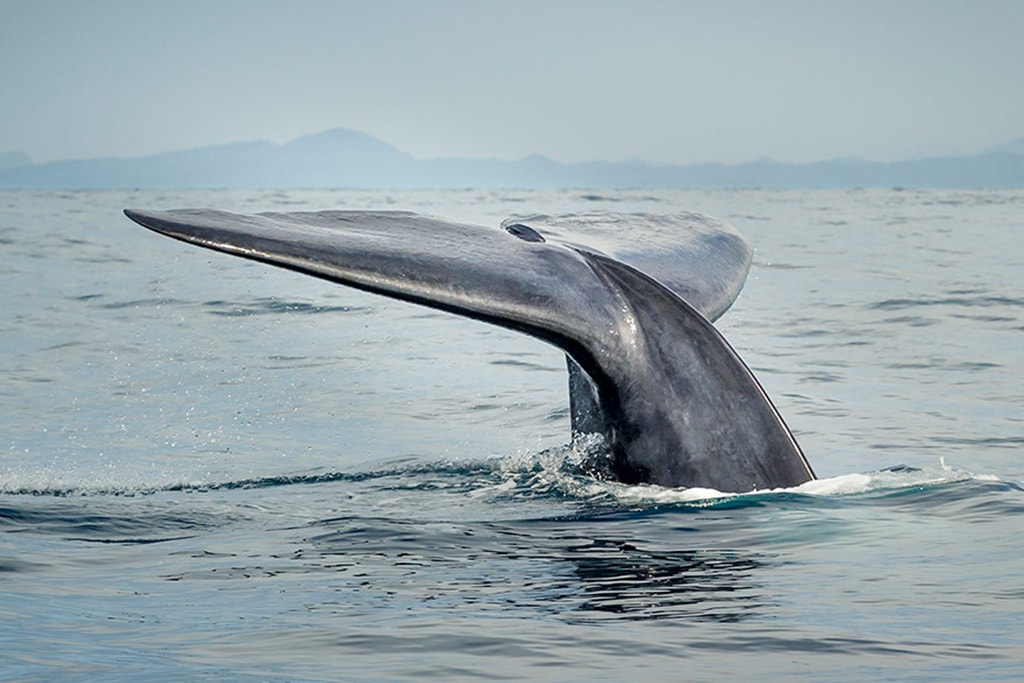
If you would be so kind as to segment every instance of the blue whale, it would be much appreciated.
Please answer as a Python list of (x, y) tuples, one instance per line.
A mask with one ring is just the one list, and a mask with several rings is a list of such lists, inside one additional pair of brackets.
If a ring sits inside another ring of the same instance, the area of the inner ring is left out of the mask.
[(206, 209), (144, 211), (127, 209), (127, 217), (149, 229), (192, 244), (282, 267), (345, 285), (499, 325), (547, 341), (567, 354), (573, 438), (592, 433), (602, 434), (608, 448), (607, 475), (622, 482), (739, 492), (796, 486), (815, 477), (792, 434), (754, 375), (711, 322), (725, 312), (739, 294), (750, 266), (751, 249), (732, 226), (696, 213), (630, 214), (602, 213), (528, 216), (509, 219), (496, 229), (402, 211), (322, 211), (244, 215)]

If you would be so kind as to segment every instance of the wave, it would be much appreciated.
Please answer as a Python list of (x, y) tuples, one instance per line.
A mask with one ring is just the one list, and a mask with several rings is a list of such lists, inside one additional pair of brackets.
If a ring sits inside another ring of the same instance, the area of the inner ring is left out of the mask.
[[(324, 470), (200, 481), (184, 480), (131, 484), (110, 476), (71, 483), (50, 473), (0, 473), (0, 532), (22, 532), (88, 543), (139, 545), (217, 536), (219, 544), (246, 538), (308, 539), (335, 548), (361, 528), (380, 545), (395, 535), (419, 548), (435, 530), (451, 528), (453, 537), (472, 536), (464, 550), (468, 557), (485, 541), (498, 556), (510, 542), (536, 543), (552, 534), (560, 538), (577, 537), (586, 557), (616, 567), (610, 558), (625, 550), (587, 545), (600, 536), (629, 542), (641, 527), (650, 538), (680, 530), (724, 534), (742, 546), (765, 542), (757, 533), (772, 533), (771, 543), (804, 543), (817, 534), (871, 534), (862, 527), (837, 525), (837, 518), (861, 519), (866, 526), (892, 513), (904, 520), (926, 515), (984, 524), (1024, 516), (1024, 489), (1018, 484), (945, 466), (919, 469), (900, 466), (877, 472), (844, 474), (785, 489), (737, 494), (704, 489), (670, 489), (646, 485), (632, 486), (596, 478), (588, 473), (582, 453), (566, 447), (534, 453), (466, 461), (394, 461), (373, 469), (348, 472)], [(706, 566), (709, 558), (699, 553), (694, 557), (673, 557), (671, 567)], [(626, 553), (635, 562), (660, 563), (635, 548)], [(749, 522), (764, 511), (774, 519), (770, 529)]]
[(336, 313), (354, 313), (361, 314), (373, 312), (373, 308), (362, 306), (332, 305), (315, 304), (302, 301), (291, 301), (274, 298), (263, 297), (246, 302), (215, 300), (204, 301), (201, 305), (212, 315), (227, 317), (245, 317), (261, 315), (300, 314), (312, 315)]
[(93, 476), (76, 471), (62, 472), (51, 467), (38, 470), (9, 470), (0, 474), (0, 495), (68, 498), (73, 497), (132, 497), (166, 493), (201, 493), (363, 483), (378, 491), (442, 491), (481, 499), (550, 498), (579, 503), (594, 508), (646, 508), (671, 506), (701, 508), (741, 507), (785, 500), (872, 500), (902, 496), (969, 483), (980, 483), (1024, 493), (1020, 485), (988, 474), (977, 474), (941, 463), (931, 468), (914, 468), (901, 465), (874, 472), (843, 474), (811, 481), (796, 487), (735, 493), (703, 488), (667, 488), (649, 484), (630, 485), (594, 476), (594, 448), (600, 448), (599, 442), (481, 459), (427, 461), (401, 458), (367, 470), (337, 471), (324, 469), (225, 479), (161, 476), (162, 481), (131, 481), (131, 477), (108, 469)]
[(871, 304), (867, 307), (874, 310), (903, 310), (921, 307), (1012, 307), (1017, 308), (1024, 307), (1024, 298), (985, 294), (968, 290), (958, 290), (945, 297), (924, 296), (916, 298), (890, 298)]

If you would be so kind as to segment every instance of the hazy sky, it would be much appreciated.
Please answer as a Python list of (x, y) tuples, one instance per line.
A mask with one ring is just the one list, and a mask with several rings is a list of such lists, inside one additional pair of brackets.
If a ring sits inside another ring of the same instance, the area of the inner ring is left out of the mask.
[(1024, 4), (1021, 0), (675, 1), (450, 0), (335, 2), (236, 0), (110, 1), (0, 0), (0, 151), (24, 151), (36, 161), (113, 155), (126, 156), (250, 139), (280, 142), (336, 126), (370, 133), (418, 157), (466, 156), (514, 159), (536, 152), (564, 161), (638, 158), (655, 162), (744, 161), (762, 157), (798, 161), (847, 156), (888, 160), (928, 154), (971, 153), (1024, 135)]

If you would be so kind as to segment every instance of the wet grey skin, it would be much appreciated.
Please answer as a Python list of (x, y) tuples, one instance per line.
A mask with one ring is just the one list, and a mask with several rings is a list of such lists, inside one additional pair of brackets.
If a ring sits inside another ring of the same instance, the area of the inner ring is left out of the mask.
[(335, 211), (245, 215), (205, 209), (154, 212), (126, 210), (125, 214), (140, 225), (178, 240), (292, 270), (345, 285), (495, 324), (547, 341), (567, 353), (573, 437), (596, 432), (603, 436), (610, 453), (603, 473), (622, 482), (743, 492), (795, 486), (815, 477), (791, 432), (750, 370), (712, 324), (738, 297), (750, 265), (751, 249), (732, 226), (698, 214), (621, 214), (603, 213), (516, 217), (505, 221), (500, 230), (407, 212)]

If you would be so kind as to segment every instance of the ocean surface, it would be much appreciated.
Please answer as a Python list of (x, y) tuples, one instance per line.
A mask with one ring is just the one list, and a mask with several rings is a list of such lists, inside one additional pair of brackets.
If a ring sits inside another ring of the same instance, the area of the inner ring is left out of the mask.
[[(676, 681), (1020, 681), (1024, 671), (1024, 191), (465, 191), (348, 191), (0, 192), (0, 680), (25, 681)], [(198, 206), (243, 211), (397, 207), (495, 226), (509, 214), (584, 210), (705, 212), (736, 225), (756, 249), (745, 292), (717, 325), (751, 366), (789, 424), (821, 479), (796, 489), (741, 495), (620, 485), (583, 476), (569, 440), (565, 365), (560, 351), (521, 335), (171, 241), (130, 224), (120, 209)]]

